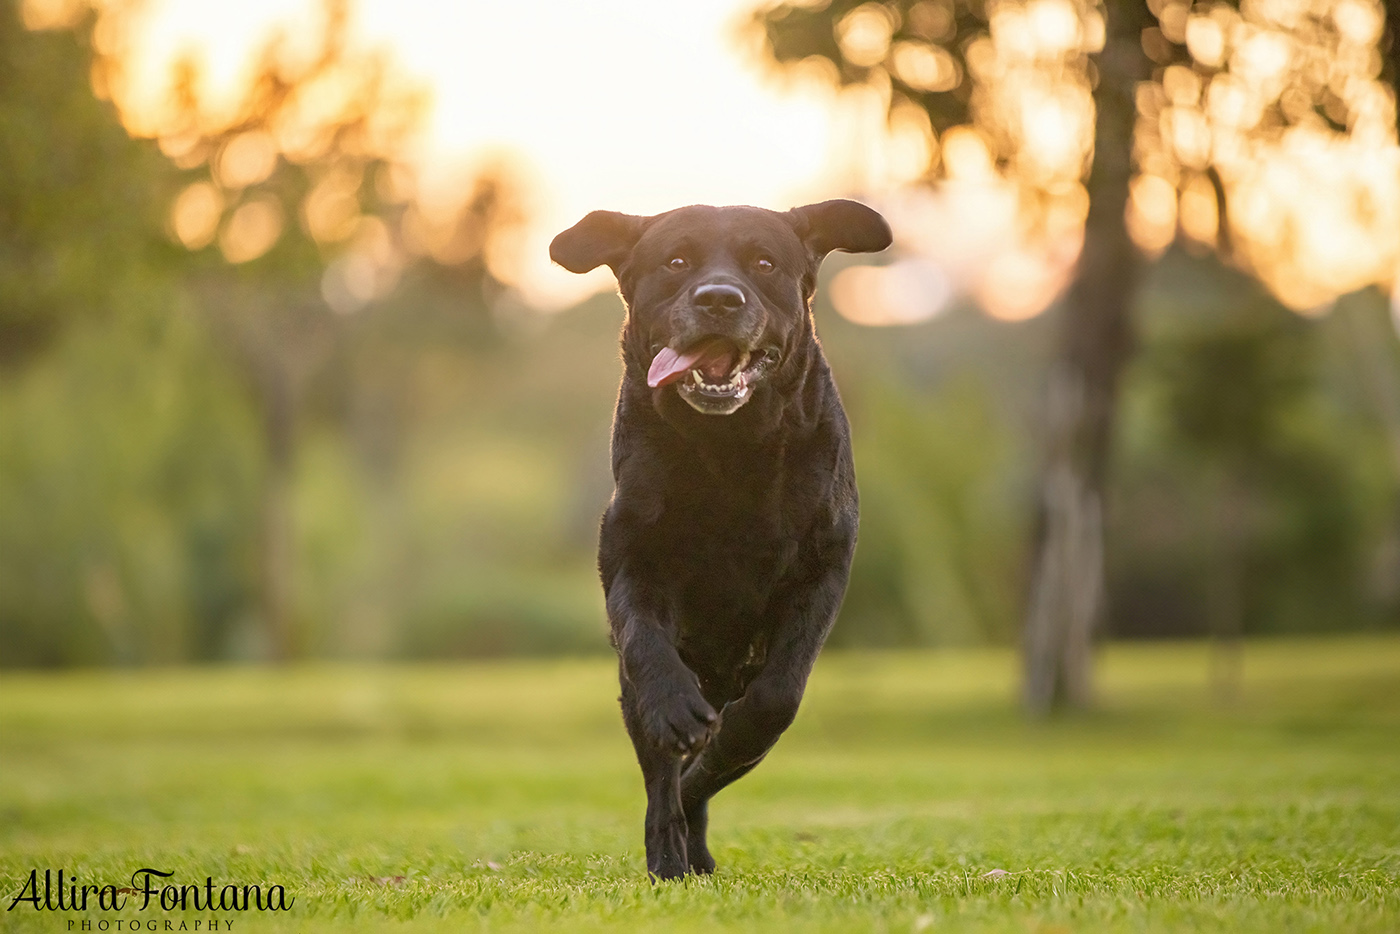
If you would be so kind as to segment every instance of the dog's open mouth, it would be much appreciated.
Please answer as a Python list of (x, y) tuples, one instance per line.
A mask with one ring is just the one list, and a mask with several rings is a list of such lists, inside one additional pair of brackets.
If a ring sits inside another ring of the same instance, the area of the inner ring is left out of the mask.
[(711, 337), (702, 340), (681, 351), (668, 347), (662, 348), (653, 360), (648, 375), (648, 384), (656, 389), (677, 382), (679, 395), (698, 411), (707, 414), (731, 414), (749, 400), (753, 386), (768, 367), (774, 355), (765, 349), (745, 350), (727, 338)]

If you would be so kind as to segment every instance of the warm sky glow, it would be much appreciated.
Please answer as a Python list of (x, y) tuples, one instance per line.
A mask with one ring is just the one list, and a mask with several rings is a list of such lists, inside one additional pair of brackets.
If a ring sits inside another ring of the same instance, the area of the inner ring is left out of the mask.
[[(429, 95), (422, 127), (407, 154), (422, 225), (447, 224), (479, 169), (504, 166), (521, 187), (530, 225), (515, 257), (492, 268), (538, 307), (558, 307), (612, 283), (606, 269), (578, 278), (550, 265), (546, 246), (553, 235), (597, 207), (646, 214), (690, 203), (746, 203), (777, 208), (840, 195), (864, 196), (889, 214), (905, 261), (887, 270), (850, 271), (833, 293), (842, 312), (867, 323), (902, 323), (935, 315), (958, 293), (972, 294), (993, 316), (1014, 320), (1037, 314), (1066, 285), (1080, 246), (1087, 196), (1080, 179), (1089, 150), (1094, 110), (1080, 61), (1104, 42), (1102, 18), (1079, 0), (1009, 0), (989, 6), (989, 32), (970, 43), (966, 61), (986, 95), (976, 128), (954, 128), (935, 146), (922, 118), (886, 120), (887, 101), (869, 87), (838, 94), (811, 73), (779, 82), (743, 47), (739, 27), (760, 0), (697, 0), (679, 5), (640, 0), (515, 4), (424, 0), (353, 0), (350, 31), (354, 46), (387, 52), (393, 71)], [(1186, 47), (1206, 71), (1176, 64), (1139, 90), (1141, 176), (1134, 182), (1130, 230), (1144, 249), (1159, 251), (1178, 236), (1213, 244), (1221, 221), (1202, 168), (1217, 165), (1230, 191), (1237, 256), (1299, 310), (1324, 304), (1339, 292), (1394, 277), (1400, 262), (1400, 161), (1387, 99), (1374, 78), (1382, 12), (1377, 0), (1259, 0), (1240, 13), (1188, 0), (1161, 0), (1161, 33)], [(201, 65), (196, 96), (211, 126), (232, 117), (267, 36), (280, 28), (289, 56), (313, 56), (319, 0), (146, 0), (138, 6), (90, 0), (124, 15), (101, 17), (93, 41), (124, 64), (110, 92), (134, 134), (157, 135), (174, 159), (179, 145), (167, 103), (173, 64), (187, 54)], [(243, 204), (220, 224), (224, 198), (216, 185), (193, 185), (174, 206), (173, 229), (192, 249), (216, 241), (232, 262), (261, 254), (289, 223), (272, 201)], [(846, 57), (887, 67), (918, 86), (939, 87), (956, 75), (934, 46), (892, 41), (888, 10), (870, 3), (842, 19), (836, 31)], [(1291, 115), (1290, 85), (1304, 81), (1330, 83), (1352, 115), (1352, 137), (1329, 135), (1304, 113), (1283, 135), (1251, 135), (1265, 104), (1279, 99)], [(323, 242), (369, 243), (381, 257), (389, 250), (383, 224), (358, 216), (330, 177), (303, 208), (305, 221)], [(217, 153), (216, 181), (255, 184), (275, 165), (276, 142), (266, 133), (247, 133)], [(89, 0), (25, 0), (30, 25), (62, 25)], [(934, 160), (949, 180), (935, 189), (917, 183)], [(359, 277), (372, 292), (374, 263), (366, 253)], [(1307, 15), (1336, 27), (1322, 38)]]
[[(432, 0), (360, 0), (352, 6), (352, 33), (361, 44), (387, 49), (397, 70), (429, 91), (429, 111), (410, 158), (419, 172), (418, 191), (427, 214), (454, 201), (481, 164), (505, 164), (523, 183), (532, 226), (516, 278), (531, 301), (554, 305), (610, 283), (602, 271), (582, 280), (550, 265), (546, 247), (551, 236), (597, 207), (646, 214), (690, 203), (749, 203), (782, 210), (802, 202), (886, 185), (921, 170), (926, 151), (905, 159), (852, 157), (850, 140), (860, 138), (878, 153), (901, 150), (889, 144), (882, 110), (852, 94), (839, 104), (831, 91), (812, 82), (778, 85), (738, 51), (737, 25), (752, 7), (752, 0), (698, 0), (680, 5), (631, 0), (531, 4), (443, 3)], [(179, 55), (195, 51), (203, 66), (201, 97), (212, 111), (235, 102), (269, 27), (284, 27), (291, 36), (318, 15), (316, 5), (299, 0), (241, 0), (236, 4), (212, 4), (198, 0), (148, 0), (130, 32), (130, 83), (117, 97), (134, 132), (155, 133), (172, 64)], [(30, 0), (32, 6), (67, 6), (63, 0)]]
[[(1136, 241), (1149, 252), (1164, 249), (1180, 230), (1188, 238), (1214, 247), (1226, 239), (1236, 262), (1256, 274), (1283, 301), (1303, 314), (1324, 311), (1337, 296), (1373, 283), (1390, 281), (1400, 304), (1400, 149), (1396, 146), (1394, 99), (1381, 81), (1382, 60), (1377, 44), (1384, 27), (1384, 11), (1378, 0), (1256, 0), (1240, 7), (1162, 0), (1159, 19), (1163, 37), (1186, 46), (1198, 68), (1178, 63), (1165, 66), (1162, 82), (1139, 87), (1137, 140), (1142, 174), (1135, 182), (1129, 222)], [(1230, 215), (1222, 220), (1207, 170), (1217, 172)], [(1346, 128), (1344, 133), (1330, 126), (1315, 109), (1320, 105), (1329, 120)], [(1228, 238), (1221, 238), (1221, 220), (1228, 224)]]
[(595, 208), (650, 214), (688, 203), (749, 203), (781, 209), (824, 192), (833, 143), (827, 103), (817, 92), (784, 96), (738, 59), (729, 32), (740, 3), (729, 0), (675, 4), (631, 0), (546, 4), (445, 4), (428, 0), (362, 0), (364, 32), (391, 45), (408, 68), (434, 88), (428, 133), (420, 159), (428, 192), (458, 182), (453, 176), (480, 154), (507, 153), (529, 183), (535, 231), (526, 251), (527, 282), (535, 294), (578, 291), (575, 278), (547, 264), (547, 239)]

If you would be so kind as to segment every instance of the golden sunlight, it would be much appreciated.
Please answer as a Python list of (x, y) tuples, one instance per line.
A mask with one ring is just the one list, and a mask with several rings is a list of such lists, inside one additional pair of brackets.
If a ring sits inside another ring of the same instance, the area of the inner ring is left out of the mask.
[[(775, 78), (741, 28), (756, 0), (709, 0), (681, 5), (635, 0), (517, 5), (419, 0), (353, 0), (343, 36), (359, 57), (313, 75), (265, 126), (239, 125), (237, 112), (256, 74), (315, 61), (335, 7), (316, 0), (246, 0), (234, 6), (190, 0), (24, 0), (25, 22), (33, 28), (63, 28), (96, 6), (94, 89), (114, 101), (131, 133), (157, 138), (164, 153), (182, 167), (210, 166), (210, 180), (187, 186), (170, 208), (170, 235), (192, 250), (216, 243), (229, 262), (248, 262), (270, 249), (291, 223), (331, 251), (322, 291), (336, 309), (349, 312), (393, 287), (404, 264), (399, 247), (451, 263), (485, 248), (488, 267), (530, 306), (555, 309), (613, 284), (606, 269), (578, 278), (551, 265), (546, 246), (552, 235), (598, 207), (646, 215), (689, 203), (747, 203), (777, 208), (838, 195), (865, 197), (889, 214), (901, 255), (881, 269), (845, 270), (832, 291), (838, 310), (861, 323), (906, 323), (934, 316), (957, 295), (971, 295), (994, 317), (1019, 321), (1047, 307), (1069, 282), (1082, 242), (1094, 124), (1092, 55), (1105, 44), (1104, 17), (1090, 0), (997, 0), (988, 4), (988, 32), (963, 38), (968, 73), (938, 42), (951, 41), (954, 23), (934, 2), (910, 8), (928, 42), (896, 38), (900, 14), (880, 2), (858, 5), (837, 23), (835, 38), (846, 58), (930, 92), (972, 82), (975, 123), (936, 135), (921, 107), (890, 105), (889, 81), (833, 91), (829, 63), (806, 62)], [(1126, 215), (1130, 235), (1147, 254), (1161, 253), (1179, 237), (1226, 252), (1298, 310), (1324, 307), (1339, 294), (1375, 282), (1400, 290), (1400, 161), (1392, 95), (1379, 80), (1384, 12), (1378, 0), (1255, 0), (1236, 7), (1189, 0), (1150, 0), (1160, 25), (1143, 34), (1144, 47), (1162, 66), (1137, 88), (1137, 170)], [(256, 192), (282, 160), (311, 163), (330, 146), (330, 120), (373, 98), (351, 150), (359, 164), (319, 167), (300, 206), (286, 211)], [(511, 235), (486, 245), (462, 224), (462, 210), (492, 175), (507, 180)], [(402, 229), (391, 232), (359, 207), (363, 163), (387, 156), (395, 165), (372, 181), (383, 201), (404, 206)], [(376, 98), (364, 89), (390, 77), (398, 84)]]
[[(796, 80), (777, 87), (740, 49), (738, 24), (753, 6), (746, 0), (716, 0), (678, 5), (626, 0), (589, 4), (560, 2), (527, 8), (505, 3), (444, 4), (425, 0), (359, 0), (350, 11), (349, 42), (391, 55), (394, 68), (429, 91), (426, 120), (404, 157), (412, 168), (412, 192), (426, 215), (450, 215), (482, 167), (505, 164), (527, 192), (530, 223), (516, 277), (528, 301), (554, 307), (608, 284), (605, 275), (577, 278), (550, 266), (546, 247), (550, 236), (592, 209), (603, 208), (647, 214), (695, 202), (749, 203), (782, 209), (803, 201), (908, 180), (928, 164), (927, 146), (863, 113), (873, 105), (854, 94), (837, 101), (815, 81)], [(113, 98), (132, 134), (161, 137), (163, 150), (179, 161), (183, 153), (179, 112), (172, 105), (185, 69), (201, 115), (212, 126), (229, 120), (275, 34), (278, 56), (308, 58), (317, 52), (297, 38), (315, 34), (324, 9), (313, 0), (249, 0), (233, 5), (187, 0), (151, 0), (135, 10), (110, 0), (92, 0), (101, 14), (121, 7), (123, 16), (100, 16), (94, 42), (121, 63), (98, 88)], [(281, 151), (294, 157), (296, 126), (275, 137), (259, 132), (232, 140), (213, 158), (214, 177), (225, 190), (239, 190), (269, 175)], [(301, 212), (303, 225), (324, 243), (344, 239), (355, 226), (342, 192), (331, 178), (318, 187)], [(254, 206), (220, 242), (229, 257), (249, 258), (282, 223)], [(171, 224), (186, 246), (208, 242), (209, 193), (189, 192), (175, 208)], [(27, 0), (27, 22), (35, 26), (61, 26), (83, 12), (76, 0)], [(854, 164), (844, 151), (852, 123), (883, 155), (879, 164)], [(323, 81), (320, 108), (330, 111), (341, 88)]]
[[(1377, 0), (1255, 0), (1239, 7), (1173, 0), (1156, 8), (1168, 39), (1185, 43), (1194, 64), (1166, 66), (1161, 84), (1143, 84), (1138, 92), (1138, 158), (1145, 172), (1135, 183), (1129, 219), (1134, 238), (1146, 251), (1160, 250), (1173, 240), (1177, 226), (1192, 241), (1227, 244), (1228, 258), (1254, 273), (1284, 302), (1304, 314), (1325, 310), (1337, 296), (1374, 283), (1393, 285), (1400, 265), (1400, 152), (1395, 135), (1395, 98), (1379, 79), (1384, 11)], [(1217, 189), (1203, 173), (1214, 171), (1228, 212), (1222, 215)]]

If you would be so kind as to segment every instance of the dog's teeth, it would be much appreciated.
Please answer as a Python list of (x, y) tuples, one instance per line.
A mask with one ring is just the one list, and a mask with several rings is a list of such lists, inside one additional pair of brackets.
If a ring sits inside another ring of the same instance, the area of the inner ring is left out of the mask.
[(699, 369), (691, 369), (691, 375), (693, 382), (697, 385), (703, 385), (703, 378)]
[(748, 351), (743, 351), (737, 363), (732, 372), (731, 378), (731, 382), (747, 367), (751, 356)]

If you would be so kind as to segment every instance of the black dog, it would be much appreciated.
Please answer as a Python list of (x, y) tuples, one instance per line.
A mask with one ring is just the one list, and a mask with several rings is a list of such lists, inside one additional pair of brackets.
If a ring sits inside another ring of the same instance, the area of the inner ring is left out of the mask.
[(871, 252), (887, 248), (892, 236), (881, 215), (861, 204), (837, 199), (780, 213), (757, 208), (692, 206), (649, 217), (594, 211), (551, 243), (553, 261), (578, 274), (606, 263), (616, 274), (628, 314), (621, 334), (624, 369), (614, 423), (611, 453), (616, 490), (602, 522), (599, 562), (614, 646), (620, 655), (622, 713), (642, 769), (648, 801), (645, 834), (648, 872), (663, 880), (716, 867), (706, 845), (707, 803), (714, 794), (755, 767), (794, 719), (811, 669), (844, 595), (857, 532), (858, 504), (847, 420), (814, 330), (811, 309), (819, 265), (828, 251)]

